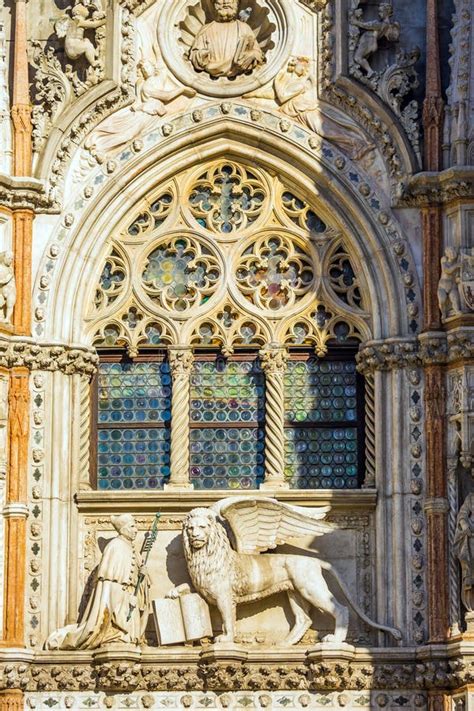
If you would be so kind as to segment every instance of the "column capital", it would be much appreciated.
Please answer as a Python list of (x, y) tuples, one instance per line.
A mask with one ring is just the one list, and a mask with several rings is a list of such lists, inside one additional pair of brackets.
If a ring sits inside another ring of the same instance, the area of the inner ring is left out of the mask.
[(194, 356), (192, 348), (187, 346), (174, 346), (168, 349), (168, 358), (172, 376), (175, 377), (179, 375), (190, 375), (194, 361)]
[(287, 348), (278, 344), (270, 344), (260, 350), (259, 354), (261, 358), (261, 362), (262, 368), (265, 373), (285, 373), (287, 363), (289, 355)]

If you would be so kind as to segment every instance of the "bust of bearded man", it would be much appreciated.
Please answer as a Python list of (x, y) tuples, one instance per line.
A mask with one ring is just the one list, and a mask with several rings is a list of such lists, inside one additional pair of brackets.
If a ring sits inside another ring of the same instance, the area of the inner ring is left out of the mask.
[(207, 23), (200, 29), (195, 38), (189, 54), (190, 60), (197, 71), (204, 71), (214, 78), (224, 76), (232, 78), (244, 73), (248, 73), (258, 66), (264, 64), (264, 56), (253, 31), (249, 25), (238, 18), (239, 0), (214, 0), (215, 20)]

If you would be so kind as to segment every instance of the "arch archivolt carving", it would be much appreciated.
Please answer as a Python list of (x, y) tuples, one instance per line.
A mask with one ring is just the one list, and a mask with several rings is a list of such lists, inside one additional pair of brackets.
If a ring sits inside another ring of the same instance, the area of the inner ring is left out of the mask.
[[(176, 174), (183, 180), (180, 189), (190, 189), (209, 168), (225, 161), (237, 163), (259, 179), (264, 190), (271, 190), (279, 210), (279, 221), (266, 212), (267, 205), (241, 234), (243, 239), (261, 226), (272, 228), (273, 224), (303, 240), (311, 253), (317, 255), (313, 262), (321, 294), (313, 294), (322, 302), (329, 275), (323, 253), (323, 243), (336, 244), (339, 235), (364, 279), (365, 302), (354, 313), (364, 320), (364, 310), (371, 310), (373, 336), (379, 338), (389, 333), (409, 334), (407, 309), (410, 304), (412, 316), (418, 309), (419, 287), (410, 248), (387, 202), (367, 180), (366, 176), (351, 164), (346, 164), (334, 147), (317, 150), (283, 139), (276, 143), (271, 133), (228, 120), (210, 133), (208, 127), (192, 141), (176, 135), (171, 145), (153, 142), (141, 153), (125, 152), (111, 171), (109, 166), (98, 166), (77, 188), (71, 183), (70, 201), (45, 249), (34, 292), (36, 306), (34, 332), (37, 339), (48, 338), (53, 331), (69, 342), (91, 344), (92, 332), (84, 329), (86, 315), (88, 330), (93, 320), (97, 281), (112, 250), (113, 241), (117, 252), (115, 268), (121, 267), (120, 260), (127, 260), (124, 250), (128, 243), (151, 243), (156, 221), (171, 220), (176, 228), (198, 233), (200, 229), (213, 244), (214, 233), (201, 226), (189, 206), (183, 211), (177, 192)], [(128, 299), (122, 294), (130, 287), (125, 276), (124, 283), (110, 284), (117, 308)], [(231, 233), (220, 232), (219, 249), (237, 254), (235, 239)], [(349, 312), (355, 306), (340, 300), (336, 289), (330, 288), (338, 308)], [(305, 207), (291, 203), (285, 192), (296, 195)], [(240, 295), (238, 300), (240, 308), (248, 311), (250, 303)], [(139, 234), (124, 234), (134, 223)], [(214, 304), (208, 302), (202, 311), (212, 310)], [(143, 299), (135, 293), (135, 300), (142, 304)], [(160, 206), (156, 204), (161, 195), (165, 197)], [(90, 285), (90, 291), (84, 290), (84, 284)]]
[(207, 161), (194, 170), (178, 173), (172, 182), (161, 185), (124, 220), (121, 229), (111, 236), (98, 281), (90, 287), (88, 325), (95, 346), (126, 347), (130, 355), (135, 355), (140, 347), (192, 344), (197, 347), (218, 347), (228, 354), (238, 347), (259, 347), (279, 341), (295, 346), (312, 345), (321, 356), (326, 352), (328, 341), (343, 342), (371, 334), (371, 314), (363, 308), (368, 301), (367, 284), (356, 254), (352, 253), (341, 232), (320, 217), (318, 208), (278, 177), (235, 160)]

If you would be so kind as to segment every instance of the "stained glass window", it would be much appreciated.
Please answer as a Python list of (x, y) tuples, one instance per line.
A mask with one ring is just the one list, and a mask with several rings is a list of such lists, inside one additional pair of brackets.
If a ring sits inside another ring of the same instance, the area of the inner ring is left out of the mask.
[(217, 356), (196, 360), (191, 380), (190, 479), (196, 489), (244, 489), (257, 488), (264, 476), (264, 377), (257, 358), (225, 360)]
[(163, 487), (170, 474), (169, 461), (170, 447), (169, 424), (171, 417), (171, 377), (168, 363), (164, 361), (140, 361), (132, 362), (115, 360), (111, 362), (101, 362), (97, 379), (97, 487), (102, 490), (158, 489)]
[(362, 385), (356, 371), (354, 359), (320, 359), (308, 356), (303, 356), (289, 360), (285, 379), (285, 476), (292, 488), (355, 488), (359, 486), (360, 460), (363, 436), (360, 402)]

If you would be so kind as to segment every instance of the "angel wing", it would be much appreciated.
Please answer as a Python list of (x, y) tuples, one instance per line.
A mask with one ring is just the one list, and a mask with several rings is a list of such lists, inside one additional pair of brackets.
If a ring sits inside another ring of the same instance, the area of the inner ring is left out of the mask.
[(66, 15), (62, 16), (54, 25), (57, 36), (62, 39), (62, 38), (66, 37), (71, 22), (72, 22), (70, 18)]
[(307, 509), (282, 503), (275, 499), (264, 497), (228, 497), (214, 504), (212, 508), (216, 514), (228, 521), (235, 537), (237, 551), (246, 554), (262, 552), (271, 549), (286, 542), (290, 539), (307, 535), (319, 536), (333, 530), (331, 526), (322, 521), (330, 507), (321, 507), (317, 509)]

